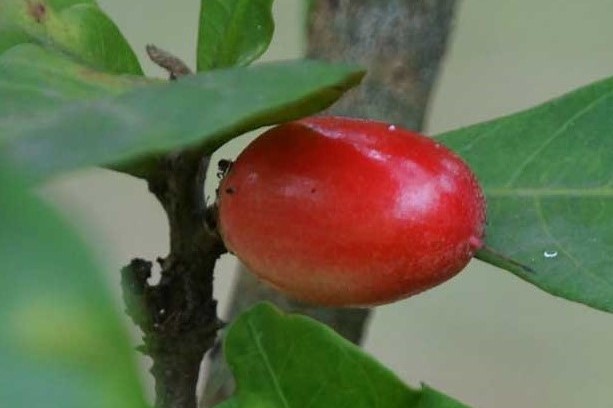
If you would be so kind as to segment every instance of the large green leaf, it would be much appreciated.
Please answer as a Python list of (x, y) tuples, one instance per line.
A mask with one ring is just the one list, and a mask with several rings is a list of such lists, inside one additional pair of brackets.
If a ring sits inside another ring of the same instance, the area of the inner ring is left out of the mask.
[(0, 170), (0, 256), (2, 260), (0, 274), (0, 407), (125, 408), (146, 407), (133, 362), (133, 353), (107, 293), (107, 288), (87, 250), (76, 236), (49, 208), (27, 192), (11, 173)]
[(59, 50), (97, 69), (114, 73), (143, 74), (140, 66), (134, 53), (117, 27), (99, 7), (91, 0), (0, 0), (0, 53), (17, 44), (31, 42)]
[[(18, 166), (34, 178), (48, 177), (58, 172), (89, 165), (114, 163), (149, 154), (160, 153), (183, 146), (199, 144), (211, 152), (236, 135), (260, 127), (312, 114), (330, 105), (347, 89), (360, 81), (363, 73), (353, 66), (333, 65), (311, 61), (300, 61), (264, 64), (256, 66), (213, 71), (183, 78), (177, 81), (153, 83), (142, 87), (143, 81), (94, 73), (36, 46), (23, 44), (0, 56), (0, 159)], [(41, 61), (28, 66), (28, 59)]]
[(408, 387), (391, 372), (351, 343), (324, 325), (304, 316), (283, 314), (270, 304), (262, 303), (241, 315), (230, 328), (224, 343), (225, 356), (236, 378), (238, 389), (235, 397), (219, 406), (225, 408), (250, 408), (254, 407), (279, 408), (301, 407), (318, 408), (342, 407), (361, 408), (383, 407), (388, 408), (461, 408), (466, 406), (427, 387), (417, 390)]
[(197, 65), (198, 71), (247, 65), (259, 57), (268, 47), (272, 38), (274, 27), (272, 12), (272, 0), (201, 0), (200, 21), (197, 54)]
[(550, 293), (606, 311), (613, 312), (613, 78), (590, 85), (540, 106), (514, 115), (441, 135), (439, 139), (462, 155), (476, 172), (486, 192), (488, 203), (488, 225), (486, 239), (490, 246), (533, 269), (533, 274), (486, 253), (482, 259), (507, 269)]

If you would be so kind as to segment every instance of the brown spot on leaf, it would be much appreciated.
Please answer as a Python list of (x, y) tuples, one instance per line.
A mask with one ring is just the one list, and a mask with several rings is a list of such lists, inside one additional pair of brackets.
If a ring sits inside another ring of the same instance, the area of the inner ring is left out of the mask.
[(95, 82), (105, 86), (109, 90), (120, 91), (132, 87), (142, 85), (148, 85), (158, 81), (152, 81), (146, 78), (126, 77), (115, 75), (111, 75), (88, 68), (78, 67), (74, 72), (79, 78), (89, 82)]
[(47, 6), (43, 3), (39, 1), (28, 1), (27, 4), (28, 8), (28, 12), (33, 18), (37, 23), (42, 23), (47, 15)]

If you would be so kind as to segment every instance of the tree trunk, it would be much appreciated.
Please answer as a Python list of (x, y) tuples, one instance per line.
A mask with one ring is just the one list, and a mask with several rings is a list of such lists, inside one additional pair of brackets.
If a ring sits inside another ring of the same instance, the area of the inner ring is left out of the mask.
[[(451, 0), (311, 0), (308, 20), (308, 57), (335, 62), (348, 62), (360, 64), (369, 71), (361, 85), (350, 92), (325, 113), (381, 120), (417, 130), (421, 129), (432, 89), (446, 47), (456, 1)], [(233, 291), (228, 321), (232, 320), (249, 306), (263, 300), (271, 301), (285, 310), (305, 314), (323, 322), (357, 345), (362, 341), (370, 313), (369, 309), (329, 308), (316, 307), (292, 300), (261, 283), (242, 267)], [(229, 397), (234, 391), (232, 376), (224, 362), (218, 343), (210, 353), (210, 370), (203, 397), (203, 405), (209, 407)]]

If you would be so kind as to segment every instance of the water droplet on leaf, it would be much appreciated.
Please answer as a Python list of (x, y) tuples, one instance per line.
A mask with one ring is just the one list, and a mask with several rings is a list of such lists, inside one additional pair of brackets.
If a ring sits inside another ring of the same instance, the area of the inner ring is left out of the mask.
[(558, 256), (558, 252), (556, 251), (550, 250), (552, 251), (544, 251), (543, 256), (546, 258), (554, 258)]

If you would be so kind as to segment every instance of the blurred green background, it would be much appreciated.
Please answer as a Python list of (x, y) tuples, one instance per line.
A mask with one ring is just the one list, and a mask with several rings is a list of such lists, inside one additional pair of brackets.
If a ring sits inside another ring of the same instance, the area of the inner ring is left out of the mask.
[[(518, 407), (613, 408), (613, 316), (555, 298), (506, 273), (476, 261), (455, 279), (431, 291), (395, 304), (377, 308), (366, 342), (366, 349), (414, 386), (423, 381), (475, 407), (514, 408)], [(613, 0), (527, 0), (507, 1), (467, 0), (460, 2), (452, 41), (430, 109), (426, 132), (433, 134), (519, 110), (606, 76), (613, 75)], [(55, 181), (41, 191), (60, 206), (97, 250), (98, 256), (108, 271), (108, 281), (120, 306), (119, 269), (133, 257), (154, 258), (167, 252), (167, 230), (162, 212), (141, 181), (107, 171), (90, 169)], [(198, 0), (98, 0), (102, 7), (113, 17), (137, 51), (148, 75), (165, 75), (145, 58), (144, 47), (149, 42), (172, 51), (194, 66)], [(278, 0), (276, 6), (277, 30), (266, 60), (299, 58), (304, 48), (304, 0)], [(235, 260), (225, 255), (216, 274), (216, 295), (224, 312), (235, 269)], [(223, 149), (222, 157), (233, 157), (248, 138), (244, 138)], [(148, 381), (145, 371), (149, 363), (143, 359), (143, 378)], [(126, 317), (126, 327), (132, 326)]]

